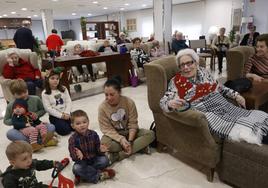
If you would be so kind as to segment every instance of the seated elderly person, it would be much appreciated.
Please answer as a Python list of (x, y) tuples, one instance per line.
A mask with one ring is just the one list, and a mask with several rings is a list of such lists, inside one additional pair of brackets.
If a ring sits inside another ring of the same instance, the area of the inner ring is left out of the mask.
[[(203, 112), (207, 119), (209, 128), (212, 134), (216, 134), (217, 136), (235, 141), (245, 141), (249, 143), (261, 145), (263, 143), (268, 145), (268, 114), (264, 112), (256, 110), (245, 110), (245, 100), (241, 95), (233, 90), (228, 88), (214, 80), (210, 73), (203, 68), (199, 67), (199, 58), (195, 51), (191, 49), (186, 49), (180, 51), (176, 57), (179, 71), (169, 82), (168, 89), (160, 101), (160, 105), (163, 110), (167, 112), (171, 112), (174, 111), (179, 113), (188, 109), (191, 109)], [(226, 98), (234, 99), (242, 107), (238, 107), (227, 101)]]
[(183, 36), (183, 33), (179, 32), (178, 31), (175, 35), (175, 37), (172, 41), (171, 48), (172, 46), (172, 51), (176, 52), (174, 53), (176, 54), (181, 50), (187, 48), (189, 48), (187, 44), (186, 45), (186, 41)]
[(101, 45), (100, 48), (99, 47), (98, 52), (109, 52), (107, 53), (112, 52), (116, 52), (117, 51), (116, 48), (115, 48), (111, 45), (110, 44), (109, 40), (105, 40), (103, 43), (102, 47)]
[(257, 31), (256, 33), (256, 26), (253, 25), (248, 27), (249, 33), (245, 34), (240, 44), (242, 46), (256, 46), (256, 38), (260, 35)]
[(28, 88), (28, 92), (31, 96), (36, 94), (36, 87), (41, 88), (43, 87), (43, 81), (41, 78), (41, 73), (39, 69), (38, 68), (34, 68), (32, 64), (31, 63), (20, 58), (16, 50), (15, 49), (9, 51), (7, 57), (7, 62), (4, 66), (3, 71), (3, 77), (9, 79), (23, 79), (26, 83)]
[(143, 66), (144, 64), (149, 62), (150, 60), (150, 59), (147, 53), (141, 48), (141, 39), (139, 38), (134, 38), (133, 41), (133, 47), (134, 47), (130, 52), (131, 57), (137, 64), (137, 66), (143, 68)]
[(116, 40), (116, 43), (117, 45), (125, 43), (131, 43), (131, 41), (127, 39), (126, 38), (126, 34), (124, 32), (120, 32), (119, 36)]
[[(84, 48), (80, 45), (82, 44), (76, 44), (74, 47), (73, 54), (70, 55), (78, 55), (82, 57), (91, 57), (99, 55), (99, 53), (97, 52), (95, 52), (91, 50), (84, 50)], [(93, 65), (91, 64), (87, 64), (86, 66), (89, 72), (91, 80), (93, 81), (91, 82), (95, 82), (96, 78), (97, 78), (97, 74), (94, 74), (93, 71)], [(88, 77), (86, 73), (83, 69), (82, 65), (78, 65), (76, 66), (79, 72), (79, 74), (83, 74), (84, 80), (84, 81), (88, 81)]]
[(150, 51), (150, 56), (155, 57), (160, 57), (164, 55), (165, 55), (165, 54), (164, 50), (160, 47), (159, 41), (155, 40), (154, 40), (152, 44), (153, 44), (152, 49)]
[(268, 34), (263, 34), (258, 37), (257, 36), (256, 54), (249, 58), (248, 62), (245, 64), (244, 71), (244, 75), (248, 78), (253, 79), (251, 80), (260, 82), (266, 78), (268, 78)]

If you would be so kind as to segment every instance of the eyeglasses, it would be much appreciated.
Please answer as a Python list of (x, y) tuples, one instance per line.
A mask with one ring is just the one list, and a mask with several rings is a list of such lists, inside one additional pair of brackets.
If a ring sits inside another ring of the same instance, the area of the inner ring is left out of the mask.
[(183, 63), (179, 64), (179, 68), (182, 68), (180, 69), (185, 68), (185, 66), (189, 67), (194, 64), (194, 61), (190, 61)]

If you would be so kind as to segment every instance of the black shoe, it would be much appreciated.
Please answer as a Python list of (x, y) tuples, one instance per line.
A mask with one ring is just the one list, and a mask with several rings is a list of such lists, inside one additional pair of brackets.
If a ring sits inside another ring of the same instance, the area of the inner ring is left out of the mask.
[(82, 88), (80, 84), (76, 84), (75, 86), (74, 84), (74, 88), (75, 92), (81, 92), (82, 90)]
[(85, 82), (89, 82), (89, 79), (87, 74), (83, 74), (83, 81)]
[(94, 82), (96, 81), (96, 78), (93, 76), (91, 76), (91, 81)]

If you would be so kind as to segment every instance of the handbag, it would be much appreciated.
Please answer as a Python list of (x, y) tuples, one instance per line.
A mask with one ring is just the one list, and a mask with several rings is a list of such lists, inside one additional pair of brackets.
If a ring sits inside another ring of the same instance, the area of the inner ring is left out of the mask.
[(252, 83), (250, 79), (246, 78), (237, 78), (239, 79), (231, 80), (227, 81), (224, 85), (229, 88), (234, 90), (240, 93), (246, 92), (252, 87)]

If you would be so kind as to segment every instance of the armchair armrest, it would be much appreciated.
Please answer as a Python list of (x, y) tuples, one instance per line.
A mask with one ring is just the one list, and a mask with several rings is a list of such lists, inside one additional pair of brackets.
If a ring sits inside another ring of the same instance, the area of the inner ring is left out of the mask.
[(8, 79), (3, 77), (4, 76), (0, 76), (0, 84), (4, 86), (9, 86), (11, 82), (12, 79)]
[(192, 110), (187, 110), (189, 111), (181, 112), (173, 112), (169, 113), (165, 112), (164, 113), (165, 116), (176, 121), (184, 124), (187, 125), (194, 127), (201, 127), (204, 121), (208, 122), (207, 121), (206, 118), (204, 114), (200, 112)]

